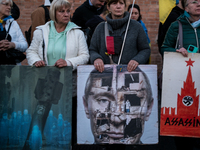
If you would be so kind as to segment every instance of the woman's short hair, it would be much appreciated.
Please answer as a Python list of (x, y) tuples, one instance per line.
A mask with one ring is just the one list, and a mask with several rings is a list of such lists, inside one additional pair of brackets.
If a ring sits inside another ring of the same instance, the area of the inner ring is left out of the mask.
[(185, 9), (187, 2), (187, 0), (181, 0), (182, 7)]
[(68, 7), (71, 8), (71, 5), (69, 1), (67, 0), (53, 0), (53, 2), (51, 4), (49, 13), (50, 15), (50, 19), (54, 21), (54, 22), (58, 21), (56, 19), (56, 11), (59, 9), (64, 6), (64, 7)]
[(13, 5), (13, 1), (11, 0), (0, 0), (0, 3), (4, 2), (8, 3), (9, 1), (11, 4), (12, 7)]
[[(121, 0), (108, 0), (107, 5), (110, 7), (111, 4), (115, 2), (119, 2)], [(126, 7), (126, 0), (123, 0), (123, 1), (125, 4)]]
[[(137, 20), (138, 21), (142, 19), (142, 16), (140, 12), (140, 8), (139, 5), (135, 4), (134, 4), (133, 8), (136, 8), (138, 10), (139, 14), (139, 16)], [(128, 11), (131, 9), (133, 4), (130, 4), (128, 8)]]

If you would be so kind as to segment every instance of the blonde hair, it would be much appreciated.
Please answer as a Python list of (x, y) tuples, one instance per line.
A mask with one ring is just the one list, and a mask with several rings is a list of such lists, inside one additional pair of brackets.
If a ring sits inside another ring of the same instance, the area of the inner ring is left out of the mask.
[(56, 21), (56, 11), (62, 7), (65, 6), (63, 7), (67, 7), (71, 8), (71, 5), (69, 1), (67, 0), (53, 0), (53, 2), (51, 4), (49, 13), (50, 17), (50, 19), (54, 21), (55, 23)]

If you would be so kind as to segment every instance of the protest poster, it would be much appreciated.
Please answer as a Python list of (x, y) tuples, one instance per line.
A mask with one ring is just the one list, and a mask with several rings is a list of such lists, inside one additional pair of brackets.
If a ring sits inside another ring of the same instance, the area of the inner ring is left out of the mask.
[(161, 112), (160, 131), (160, 135), (176, 136), (187, 137), (200, 137), (200, 128), (199, 105), (200, 83), (199, 73), (200, 74), (199, 64), (200, 62), (200, 54), (194, 53), (189, 53), (188, 57), (183, 57), (182, 54), (174, 52), (165, 52), (164, 57), (163, 76), (162, 95)]
[(136, 70), (129, 72), (127, 70), (127, 65), (105, 65), (104, 71), (101, 73), (96, 70), (93, 65), (86, 65), (82, 66), (78, 66), (77, 91), (77, 140), (77, 144), (158, 144), (158, 115), (157, 92), (157, 65), (139, 65)]
[(0, 66), (0, 88), (1, 86), (0, 95), (0, 148), (5, 150), (9, 149), (22, 150), (40, 150), (38, 149), (48, 150), (52, 149), (57, 150), (61, 150), (65, 149), (69, 150), (71, 146), (71, 119), (72, 115), (71, 112), (72, 100), (71, 102), (72, 94), (72, 67), (67, 67), (60, 69), (53, 67), (44, 67), (38, 68), (30, 66)]

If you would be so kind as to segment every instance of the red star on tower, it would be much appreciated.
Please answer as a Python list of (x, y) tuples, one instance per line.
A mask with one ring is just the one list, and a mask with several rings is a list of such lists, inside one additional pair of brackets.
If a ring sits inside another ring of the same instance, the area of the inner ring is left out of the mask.
[(192, 61), (190, 57), (189, 61), (184, 61), (188, 64), (185, 66), (193, 66), (193, 63), (196, 61)]

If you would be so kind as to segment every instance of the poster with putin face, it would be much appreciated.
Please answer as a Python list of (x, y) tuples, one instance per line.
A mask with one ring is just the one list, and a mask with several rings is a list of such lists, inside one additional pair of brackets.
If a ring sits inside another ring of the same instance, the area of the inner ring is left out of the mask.
[(71, 120), (72, 100), (71, 102), (72, 94), (72, 67), (67, 67), (60, 69), (53, 67), (49, 67), (49, 66), (38, 68), (30, 66), (0, 66), (0, 88), (1, 86), (0, 95), (0, 149), (7, 150), (11, 149), (30, 150), (37, 150), (41, 149), (48, 150), (53, 149), (57, 150), (70, 149), (71, 145)]
[(154, 144), (158, 143), (158, 116), (157, 93), (157, 66), (153, 65), (141, 65), (131, 72), (127, 72), (127, 65), (105, 65), (102, 73), (99, 72), (91, 65), (78, 66), (77, 94), (78, 98), (77, 111), (77, 143), (80, 144)]
[(182, 54), (174, 52), (165, 52), (164, 57), (163, 78), (162, 93), (161, 116), (160, 129), (160, 134), (163, 135), (189, 137), (200, 137), (200, 108), (199, 104), (200, 86), (200, 77), (199, 79), (200, 69), (199, 65), (200, 63), (200, 53), (189, 53), (188, 57), (183, 57)]

